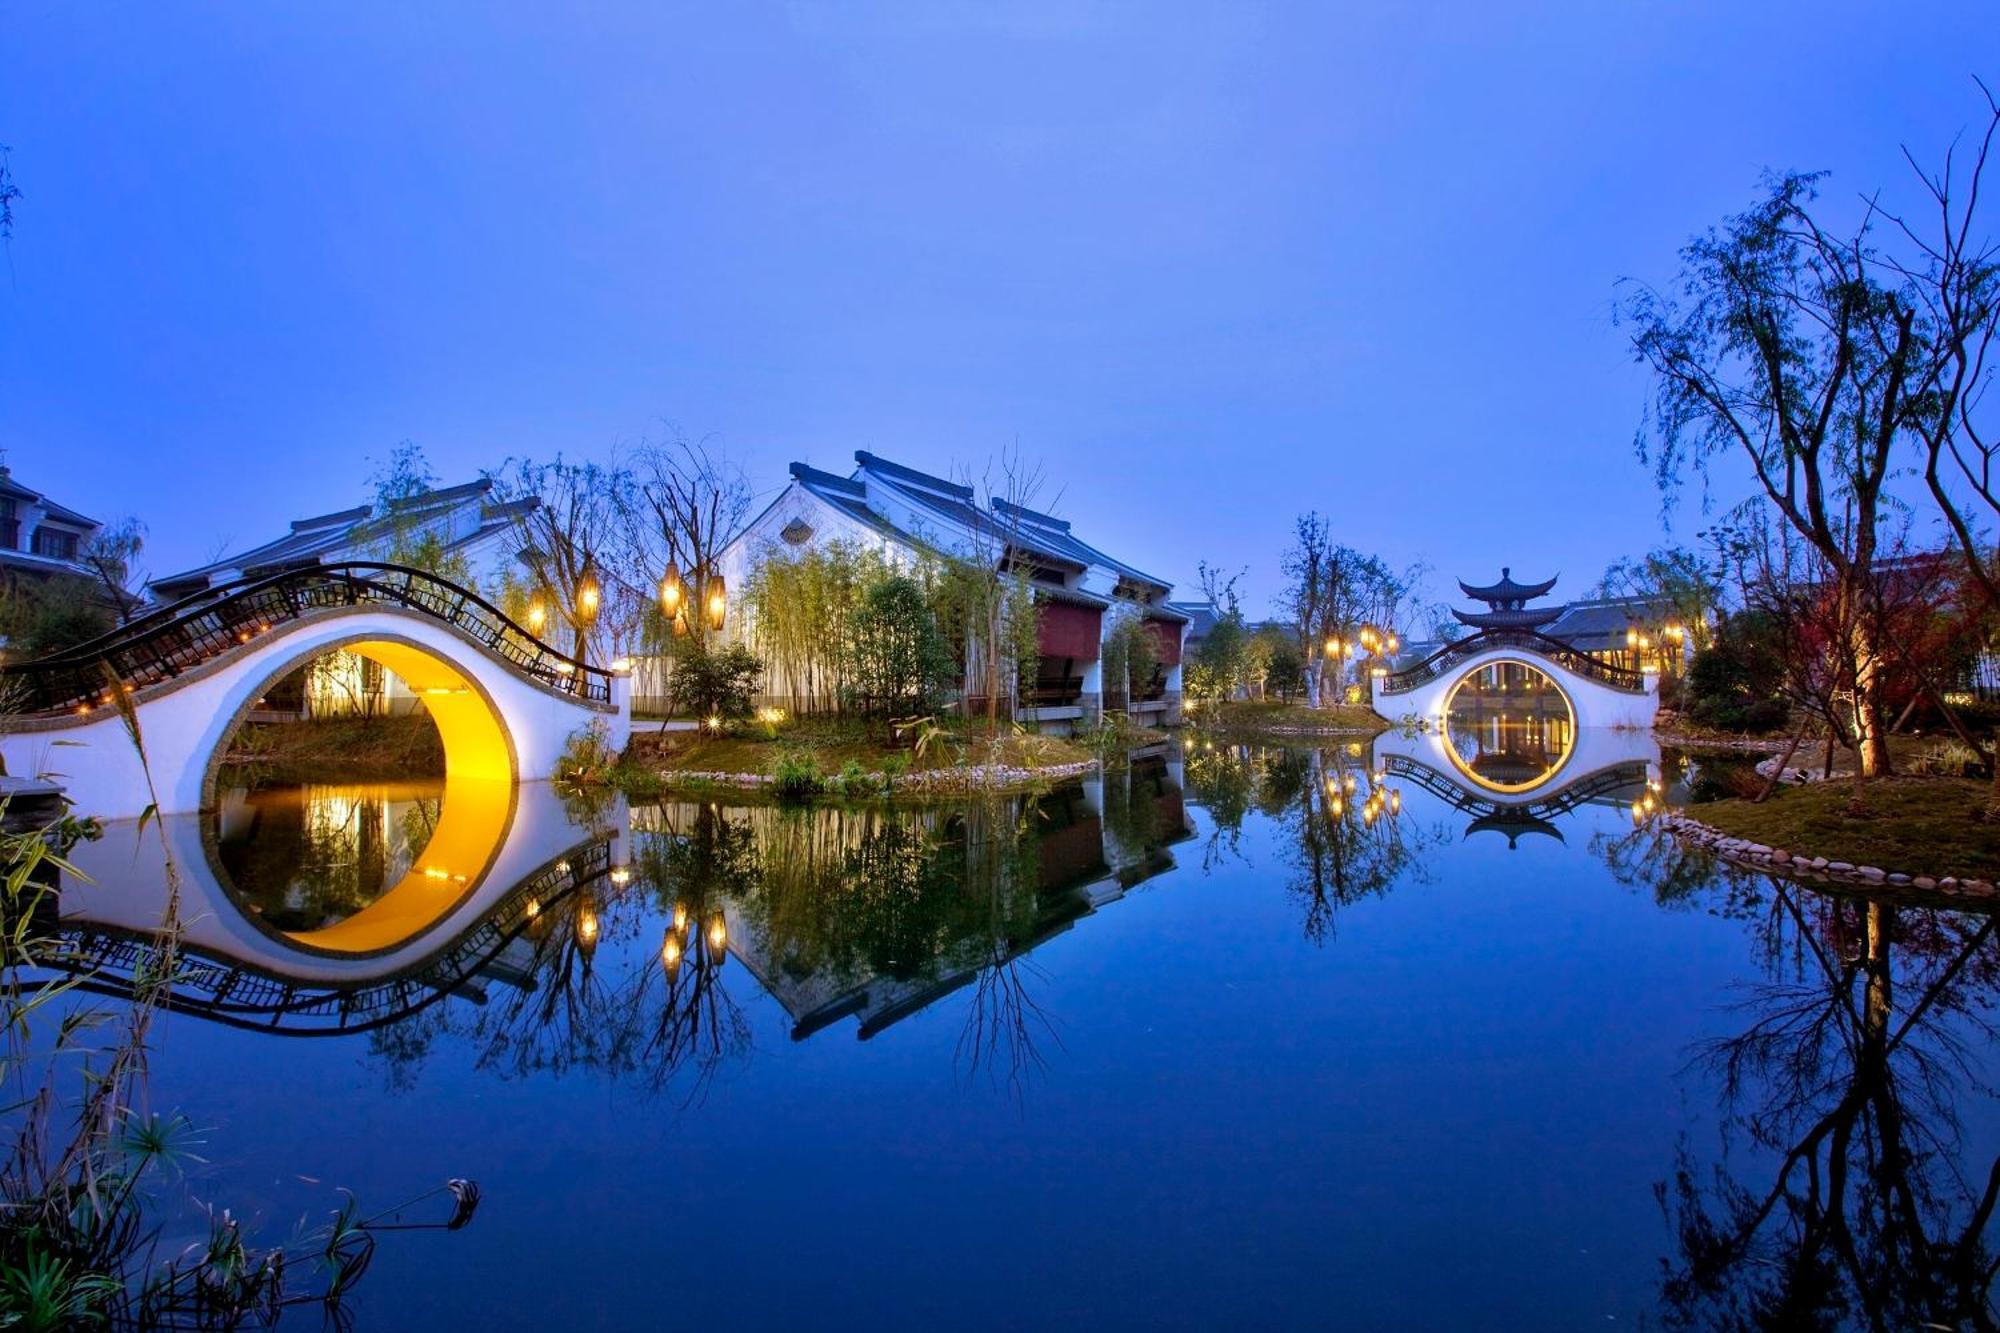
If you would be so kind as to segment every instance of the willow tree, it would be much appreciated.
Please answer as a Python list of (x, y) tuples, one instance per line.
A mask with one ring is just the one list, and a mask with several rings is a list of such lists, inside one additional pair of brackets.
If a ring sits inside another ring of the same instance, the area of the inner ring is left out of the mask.
[[(1841, 637), (1847, 734), (1865, 778), (1890, 771), (1884, 694), (1896, 647), (1877, 632), (1878, 565), (1898, 505), (1888, 486), (1901, 464), (1921, 456), (1947, 408), (1940, 397), (1958, 378), (1964, 338), (1939, 321), (1922, 253), (1892, 253), (1898, 237), (1912, 236), (1870, 198), (1843, 219), (1818, 199), (1819, 173), (1788, 173), (1770, 178), (1763, 199), (1685, 246), (1678, 279), (1668, 292), (1636, 287), (1622, 305), (1636, 359), (1653, 371), (1656, 392), (1638, 445), (1669, 497), (1692, 473), (1704, 476), (1725, 459), (1750, 477), (1754, 498), (1806, 544), (1829, 575)], [(1948, 409), (1963, 418), (1968, 405)]]

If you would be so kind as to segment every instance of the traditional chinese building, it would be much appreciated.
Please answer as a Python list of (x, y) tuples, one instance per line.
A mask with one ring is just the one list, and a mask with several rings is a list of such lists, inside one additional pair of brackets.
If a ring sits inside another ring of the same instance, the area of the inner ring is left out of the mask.
[[(1063, 519), (995, 497), (982, 505), (971, 488), (859, 451), (851, 474), (842, 476), (794, 462), (785, 490), (724, 550), (719, 562), (732, 598), (731, 621), (747, 641), (754, 641), (754, 626), (740, 598), (758, 564), (788, 552), (837, 541), (878, 551), (911, 568), (939, 554), (992, 560), (1001, 570), (1026, 572), (1039, 607), (1036, 678), (1016, 683), (1020, 719), (1063, 727), (1085, 723), (1103, 709), (1126, 710), (1149, 722), (1172, 724), (1180, 719), (1182, 641), (1189, 617), (1168, 603), (1172, 585), (1083, 541)], [(1148, 680), (1107, 681), (1101, 666), (1105, 641), (1125, 617), (1137, 617), (1156, 641), (1158, 667)], [(767, 680), (768, 702), (797, 710), (828, 706), (804, 685), (781, 677)]]

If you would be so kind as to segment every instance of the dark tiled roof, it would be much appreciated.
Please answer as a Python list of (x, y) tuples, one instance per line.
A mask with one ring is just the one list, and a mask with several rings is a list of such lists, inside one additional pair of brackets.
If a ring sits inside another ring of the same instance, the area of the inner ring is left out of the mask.
[(886, 476), (923, 489), (935, 491), (964, 500), (972, 499), (974, 492), (971, 486), (946, 480), (881, 458), (867, 451), (857, 451), (854, 456), (856, 462), (863, 470), (879, 472)]
[(1511, 579), (1511, 568), (1503, 567), (1501, 580), (1494, 584), (1482, 586), (1466, 584), (1463, 580), (1459, 580), (1459, 585), (1466, 596), (1477, 600), (1491, 602), (1518, 602), (1545, 596), (1555, 584), (1558, 576), (1554, 576), (1543, 582), (1532, 584), (1520, 584)]

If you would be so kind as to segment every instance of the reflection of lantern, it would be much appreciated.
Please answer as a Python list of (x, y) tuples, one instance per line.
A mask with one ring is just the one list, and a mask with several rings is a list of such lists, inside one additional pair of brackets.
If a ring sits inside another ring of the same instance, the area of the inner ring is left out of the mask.
[(587, 952), (593, 949), (598, 939), (600, 928), (599, 918), (593, 907), (587, 903), (580, 908), (577, 924), (576, 934), (579, 945)]
[(663, 615), (671, 621), (681, 615), (685, 594), (685, 590), (677, 564), (670, 562), (659, 587), (660, 605)]
[(680, 936), (670, 929), (665, 932), (660, 952), (661, 961), (667, 976), (671, 978), (676, 975), (683, 958), (683, 948)]
[(711, 631), (719, 632), (723, 627), (725, 621), (727, 605), (726, 598), (726, 585), (721, 575), (713, 574), (707, 579), (704, 591), (706, 615), (708, 626)]
[(723, 918), (719, 914), (711, 919), (707, 931), (707, 942), (711, 952), (720, 953), (727, 945), (727, 932)]
[(587, 566), (576, 587), (575, 622), (579, 628), (589, 628), (597, 618), (601, 600), (601, 587), (594, 569)]
[(685, 905), (678, 902), (674, 906), (672, 918), (673, 929), (685, 935), (688, 926), (689, 916)]

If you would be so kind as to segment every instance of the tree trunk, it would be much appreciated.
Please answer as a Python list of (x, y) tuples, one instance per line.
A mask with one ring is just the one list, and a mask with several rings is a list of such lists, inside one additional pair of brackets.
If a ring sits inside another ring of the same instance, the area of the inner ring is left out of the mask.
[(1307, 707), (1315, 710), (1320, 707), (1321, 693), (1321, 664), (1318, 660), (1309, 658), (1304, 673), (1304, 681), (1307, 697)]
[(1888, 775), (1893, 771), (1888, 745), (1888, 731), (1882, 699), (1884, 668), (1871, 643), (1858, 635), (1855, 669), (1854, 724), (1858, 765), (1862, 778), (1871, 778)]

